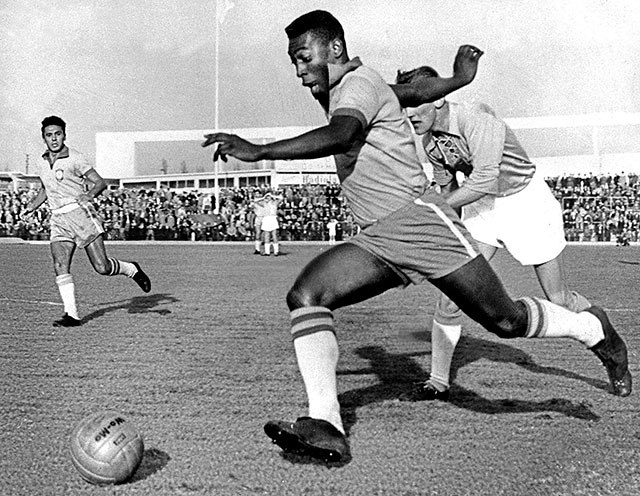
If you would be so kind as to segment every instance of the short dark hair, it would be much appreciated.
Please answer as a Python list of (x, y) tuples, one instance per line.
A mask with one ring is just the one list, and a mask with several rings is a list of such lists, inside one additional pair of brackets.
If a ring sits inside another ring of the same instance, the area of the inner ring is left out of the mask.
[(325, 43), (329, 42), (337, 37), (344, 42), (344, 31), (342, 26), (338, 20), (329, 12), (321, 10), (316, 10), (307, 13), (297, 18), (285, 28), (285, 32), (290, 40), (298, 37), (308, 32), (312, 32)]
[(396, 84), (406, 84), (414, 82), (419, 79), (424, 78), (428, 78), (439, 77), (438, 71), (429, 66), (421, 66), (414, 69), (406, 71), (402, 71), (398, 70), (396, 78)]
[(44, 129), (49, 126), (54, 125), (61, 127), (66, 134), (66, 125), (65, 121), (61, 118), (55, 115), (46, 117), (42, 120), (41, 127), (41, 131), (44, 136)]

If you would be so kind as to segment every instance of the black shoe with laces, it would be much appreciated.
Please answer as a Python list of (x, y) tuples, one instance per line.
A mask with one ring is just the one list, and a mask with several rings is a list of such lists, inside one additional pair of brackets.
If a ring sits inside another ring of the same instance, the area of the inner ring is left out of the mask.
[(53, 324), (54, 327), (72, 327), (81, 326), (82, 324), (81, 320), (75, 319), (66, 313), (59, 319), (54, 321)]
[(135, 266), (137, 270), (136, 274), (132, 278), (145, 293), (149, 293), (151, 289), (151, 282), (149, 278), (137, 262), (132, 262), (134, 266)]
[(329, 422), (309, 417), (300, 417), (295, 422), (275, 421), (270, 421), (265, 424), (264, 431), (283, 451), (302, 456), (307, 456), (327, 462), (337, 462), (349, 460), (350, 454), (350, 449), (345, 435)]
[(413, 385), (412, 389), (400, 395), (400, 401), (412, 402), (441, 400), (446, 402), (449, 398), (449, 389), (442, 391), (438, 390), (435, 386), (428, 381), (417, 383)]
[(596, 306), (592, 306), (584, 311), (594, 314), (601, 322), (604, 334), (604, 339), (589, 349), (601, 360), (607, 371), (613, 394), (618, 396), (625, 397), (630, 395), (632, 390), (632, 378), (628, 368), (627, 348), (625, 343), (614, 328), (609, 320), (607, 315), (603, 309)]

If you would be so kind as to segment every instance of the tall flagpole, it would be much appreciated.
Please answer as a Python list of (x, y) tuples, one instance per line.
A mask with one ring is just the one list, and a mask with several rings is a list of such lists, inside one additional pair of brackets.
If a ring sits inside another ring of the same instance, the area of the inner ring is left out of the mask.
[[(218, 132), (219, 122), (219, 51), (220, 29), (220, 0), (216, 0), (215, 25), (215, 72), (214, 115), (214, 128), (215, 132)], [(214, 160), (214, 178), (215, 214), (219, 214), (220, 204), (219, 171), (219, 160)]]

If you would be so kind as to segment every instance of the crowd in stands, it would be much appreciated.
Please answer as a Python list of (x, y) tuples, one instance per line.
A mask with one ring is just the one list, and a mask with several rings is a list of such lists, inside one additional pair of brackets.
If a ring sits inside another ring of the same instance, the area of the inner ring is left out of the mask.
[[(279, 232), (282, 241), (320, 241), (329, 239), (328, 225), (332, 220), (337, 221), (336, 240), (340, 241), (356, 234), (358, 229), (341, 194), (340, 186), (336, 184), (322, 185), (287, 186), (274, 191), (266, 187), (253, 187), (221, 189), (218, 214), (214, 214), (216, 200), (211, 193), (194, 191), (178, 192), (166, 189), (140, 190), (122, 189), (105, 191), (94, 203), (103, 220), (108, 240), (166, 240), (249, 241), (253, 239), (255, 218), (252, 201), (272, 191), (282, 197), (278, 210)], [(569, 241), (611, 241), (624, 245), (640, 240), (640, 182), (638, 176), (634, 174), (567, 176), (547, 178), (547, 182), (562, 205), (566, 235)], [(46, 204), (31, 215), (25, 215), (25, 208), (34, 191), (25, 190), (16, 192), (0, 191), (0, 236), (9, 236), (27, 239), (48, 239), (49, 229), (48, 223), (49, 213)]]

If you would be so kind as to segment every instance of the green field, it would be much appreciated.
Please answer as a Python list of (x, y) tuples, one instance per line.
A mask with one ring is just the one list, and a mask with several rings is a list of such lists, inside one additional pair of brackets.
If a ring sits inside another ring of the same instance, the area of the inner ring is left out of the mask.
[[(437, 295), (430, 285), (392, 291), (372, 300), (334, 312), (342, 351), (339, 367), (340, 400), (354, 458), (346, 466), (329, 466), (286, 455), (263, 434), (263, 424), (270, 419), (292, 420), (306, 412), (305, 394), (292, 351), (285, 294), (302, 265), (327, 246), (284, 244), (281, 258), (253, 256), (253, 245), (175, 244), (108, 244), (109, 255), (140, 262), (153, 280), (153, 290), (147, 295), (125, 277), (106, 278), (94, 274), (83, 252), (77, 253), (73, 268), (80, 311), (86, 323), (80, 328), (54, 329), (50, 323), (62, 314), (47, 244), (0, 244), (0, 494), (5, 495), (370, 495), (640, 495), (640, 392), (623, 399), (608, 394), (605, 370), (591, 353), (569, 340), (500, 340), (469, 321), (454, 360), (455, 382), (449, 403), (402, 403), (396, 398), (415, 381), (424, 379), (430, 367), (429, 318)], [(638, 380), (640, 247), (570, 246), (565, 255), (571, 286), (607, 310), (630, 347), (631, 371)], [(71, 463), (67, 439), (75, 424), (88, 414), (105, 409), (118, 410), (136, 425), (145, 438), (144, 461), (131, 482), (103, 488), (84, 483)], [(541, 295), (533, 273), (500, 254), (495, 264), (512, 296)]]

